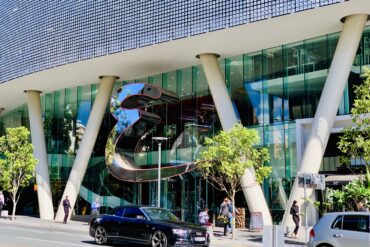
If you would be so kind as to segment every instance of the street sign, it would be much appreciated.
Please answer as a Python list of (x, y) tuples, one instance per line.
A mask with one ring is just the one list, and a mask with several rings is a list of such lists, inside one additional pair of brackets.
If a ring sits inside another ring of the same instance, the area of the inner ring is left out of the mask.
[(298, 172), (297, 174), (298, 182), (298, 186), (304, 188), (304, 187), (314, 189), (320, 190), (324, 190), (325, 188), (325, 177), (324, 175), (311, 173)]
[(262, 212), (251, 212), (250, 225), (250, 230), (253, 231), (259, 231), (263, 230), (263, 223)]

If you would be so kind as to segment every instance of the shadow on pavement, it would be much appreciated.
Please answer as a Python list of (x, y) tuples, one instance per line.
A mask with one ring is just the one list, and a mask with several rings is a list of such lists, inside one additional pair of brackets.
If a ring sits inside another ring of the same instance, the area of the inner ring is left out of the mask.
[[(127, 244), (116, 242), (110, 242), (106, 245), (103, 246), (108, 247), (133, 247), (133, 244)], [(100, 246), (94, 242), (96, 241), (91, 240), (87, 241), (88, 240), (84, 240), (82, 241), (81, 242), (81, 243), (93, 245)], [(134, 244), (136, 246), (144, 246), (146, 245)]]
[(262, 237), (260, 235), (256, 236), (250, 235), (248, 239), (250, 241), (255, 242), (262, 243)]
[(293, 240), (285, 239), (285, 243), (288, 244), (300, 245), (305, 246), (306, 244), (302, 242), (300, 242)]

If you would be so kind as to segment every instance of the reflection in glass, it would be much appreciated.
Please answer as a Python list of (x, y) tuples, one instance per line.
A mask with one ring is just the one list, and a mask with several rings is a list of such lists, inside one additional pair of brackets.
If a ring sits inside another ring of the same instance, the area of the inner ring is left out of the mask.
[[(135, 83), (126, 85), (119, 89), (113, 95), (111, 99), (111, 105), (110, 110), (112, 114), (118, 122), (109, 135), (106, 148), (106, 163), (112, 175), (120, 180), (137, 182), (157, 180), (158, 168), (139, 167), (135, 162), (135, 152), (139, 142), (151, 132), (155, 126), (162, 121), (159, 115), (146, 111), (147, 108), (156, 103), (174, 103), (179, 100), (177, 95), (170, 91), (162, 89), (153, 85), (142, 83)], [(172, 165), (174, 164), (163, 164), (161, 171), (161, 177), (166, 178), (178, 175), (189, 171), (197, 167), (193, 162)]]

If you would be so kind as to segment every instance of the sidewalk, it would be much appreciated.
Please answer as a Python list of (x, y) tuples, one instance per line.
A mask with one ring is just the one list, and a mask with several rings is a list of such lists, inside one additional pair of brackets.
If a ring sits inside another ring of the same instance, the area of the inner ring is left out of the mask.
[[(231, 239), (231, 233), (227, 236), (223, 236), (223, 228), (219, 227), (215, 227), (213, 230), (213, 236), (211, 236), (211, 247), (262, 247), (262, 232), (252, 232), (246, 229), (237, 229), (236, 235), (236, 239), (234, 240)], [(61, 229), (67, 231), (77, 231), (88, 234), (89, 228), (87, 222), (82, 222), (80, 221), (70, 220), (67, 225), (60, 222), (55, 222), (52, 220), (43, 220), (35, 217), (25, 216), (16, 216), (15, 220), (11, 222), (10, 218), (0, 218), (0, 224), (14, 225), (18, 225), (23, 226), (56, 229)], [(295, 239), (285, 238), (285, 246), (296, 247), (294, 246), (301, 247), (305, 246), (303, 239)]]
[[(213, 235), (211, 238), (211, 246), (220, 247), (226, 247), (224, 246), (231, 247), (262, 247), (262, 237), (263, 231), (257, 232), (250, 231), (247, 229), (236, 229), (236, 239), (234, 240), (231, 239), (231, 233), (227, 236), (223, 236), (223, 228), (219, 227), (215, 227), (213, 230)], [(289, 246), (293, 247), (294, 246), (301, 247), (305, 246), (304, 239), (297, 239), (285, 238), (285, 246)]]
[(61, 229), (71, 231), (79, 231), (88, 234), (89, 228), (88, 224), (87, 222), (83, 222), (70, 220), (68, 224), (64, 224), (61, 222), (56, 222), (53, 220), (43, 220), (39, 218), (28, 216), (16, 216), (14, 221), (11, 221), (10, 217), (8, 218), (3, 218), (5, 217), (0, 218), (1, 225), (2, 224), (17, 225), (33, 227), (38, 227), (56, 229)]
[(213, 230), (213, 236), (211, 236), (211, 246), (215, 246), (216, 247), (220, 246), (225, 247), (225, 246), (232, 247), (244, 247), (248, 246), (249, 247), (261, 247), (262, 245), (262, 232), (251, 232), (245, 229), (237, 229), (236, 232), (236, 239), (234, 240), (231, 239), (232, 237), (230, 233), (227, 237), (223, 235), (223, 231), (224, 231), (222, 227), (215, 227)]

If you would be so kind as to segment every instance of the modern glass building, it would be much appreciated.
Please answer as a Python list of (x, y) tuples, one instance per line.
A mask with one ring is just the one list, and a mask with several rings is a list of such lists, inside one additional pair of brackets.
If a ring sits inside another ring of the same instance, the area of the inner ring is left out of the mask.
[[(153, 130), (145, 133), (140, 140), (131, 140), (117, 144), (122, 152), (128, 153), (138, 167), (155, 168), (158, 163), (158, 145), (151, 137), (160, 136), (169, 138), (162, 146), (161, 160), (163, 164), (191, 163), (198, 157), (205, 139), (224, 129), (219, 107), (215, 103), (217, 95), (210, 88), (209, 75), (195, 55), (212, 52), (219, 54), (218, 64), (233, 111), (244, 126), (258, 130), (261, 138), (260, 146), (268, 147), (273, 173), (261, 186), (274, 222), (280, 222), (288, 203), (288, 199), (304, 155), (320, 100), (330, 100), (333, 95), (323, 94), (335, 56), (343, 25), (340, 18), (359, 13), (370, 13), (370, 4), (360, 0), (342, 1), (338, 0), (224, 1), (159, 1), (81, 2), (28, 3), (2, 0), (0, 4), (1, 35), (0, 40), (0, 107), (4, 108), (0, 117), (0, 135), (4, 134), (6, 127), (27, 126), (33, 131), (30, 106), (32, 102), (23, 91), (41, 91), (41, 114), (35, 117), (42, 120), (52, 203), (56, 209), (63, 195), (73, 168), (80, 157), (79, 150), (85, 150), (83, 140), (91, 122), (95, 121), (92, 112), (100, 89), (98, 77), (104, 75), (115, 75), (113, 93), (129, 83), (144, 82), (176, 93), (180, 97), (177, 103), (156, 102), (144, 108), (147, 112), (159, 115), (162, 120)], [(157, 201), (157, 181), (136, 182), (121, 181), (110, 174), (105, 158), (108, 136), (116, 124), (106, 100), (94, 142), (88, 157), (87, 167), (75, 202), (75, 213), (80, 214), (88, 213), (90, 204), (98, 195), (105, 210), (119, 205), (132, 204), (156, 205)], [(223, 195), (208, 184), (193, 170), (161, 181), (161, 205), (171, 210), (185, 221), (196, 221), (199, 210), (206, 206), (216, 210)], [(320, 158), (320, 171), (325, 174), (336, 173), (340, 165), (338, 159), (339, 151), (335, 148), (339, 130), (334, 126), (349, 123), (349, 115), (354, 97), (353, 86), (361, 83), (360, 72), (370, 64), (370, 23), (365, 21), (349, 72), (340, 100), (333, 126), (329, 127), (327, 144)], [(237, 197), (236, 206), (249, 208), (242, 192)]]

